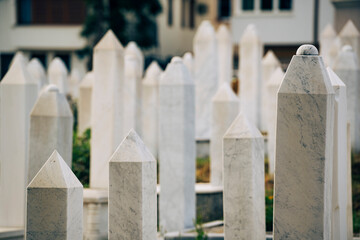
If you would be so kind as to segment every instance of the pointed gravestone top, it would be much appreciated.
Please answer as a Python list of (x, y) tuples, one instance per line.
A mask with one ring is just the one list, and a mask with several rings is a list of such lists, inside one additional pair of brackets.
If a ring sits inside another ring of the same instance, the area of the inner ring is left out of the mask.
[(184, 63), (187, 62), (193, 62), (193, 57), (192, 53), (188, 52), (187, 52), (183, 55), (183, 59)]
[(327, 67), (327, 71), (329, 75), (330, 80), (333, 87), (337, 87), (337, 88), (341, 87), (345, 87), (345, 84), (343, 82), (333, 70), (329, 67)]
[(277, 67), (272, 74), (267, 84), (269, 86), (275, 86), (279, 87), (280, 86), (284, 76), (284, 72), (281, 67)]
[(245, 29), (242, 36), (240, 40), (241, 43), (247, 43), (260, 42), (260, 39), (255, 25), (253, 24), (249, 24)]
[(212, 40), (216, 38), (215, 30), (210, 22), (211, 21), (206, 20), (204, 21), (202, 21), (196, 33), (194, 38), (194, 42), (207, 42)]
[(17, 51), (14, 57), (13, 57), (9, 66), (11, 66), (15, 61), (15, 59), (16, 61), (19, 57), (24, 63), (26, 67), (29, 62), (29, 59), (26, 57), (22, 51)]
[(43, 66), (39, 60), (38, 58), (32, 58), (30, 62), (28, 63), (27, 68), (29, 72), (34, 72), (37, 76), (46, 77), (45, 70)]
[(243, 138), (262, 138), (262, 136), (260, 132), (254, 125), (249, 122), (245, 116), (241, 113), (240, 113), (233, 122), (226, 132), (224, 136), (224, 138), (234, 138), (238, 139)]
[(156, 61), (153, 61), (149, 66), (147, 69), (145, 73), (145, 77), (143, 81), (143, 84), (157, 84), (158, 82), (159, 77), (162, 72), (162, 70)]
[(335, 38), (337, 35), (335, 30), (332, 24), (328, 24), (321, 33), (321, 38)]
[(343, 37), (347, 37), (360, 36), (360, 35), (359, 31), (351, 20), (348, 20), (344, 27), (342, 29), (339, 34), (339, 36)]
[(239, 100), (238, 98), (230, 87), (228, 83), (223, 83), (218, 90), (214, 96), (212, 100), (212, 101), (217, 102), (238, 102)]
[(140, 49), (136, 43), (132, 41), (128, 43), (125, 49), (125, 54), (128, 55), (133, 55), (139, 58), (140, 60), (142, 57), (142, 53)]
[(269, 50), (265, 55), (262, 60), (262, 64), (265, 65), (280, 65), (280, 61), (279, 60), (276, 56), (272, 50)]
[(55, 57), (51, 62), (49, 66), (49, 67), (48, 71), (52, 73), (64, 73), (68, 74), (67, 68), (66, 67), (63, 61), (59, 57)]
[(55, 150), (50, 157), (36, 175), (33, 179), (28, 186), (28, 188), (82, 188), (82, 185), (75, 175), (69, 167), (56, 150)]
[(136, 162), (151, 161), (155, 161), (154, 157), (152, 155), (136, 132), (132, 129), (131, 129), (126, 138), (123, 140), (110, 159), (110, 162)]
[(163, 84), (164, 85), (173, 85), (194, 84), (190, 73), (186, 66), (184, 64), (181, 57), (173, 57), (171, 61), (167, 66), (163, 74), (161, 75), (159, 83)]
[(359, 69), (357, 56), (356, 55), (351, 46), (347, 45), (346, 45), (344, 46), (343, 46), (337, 58), (336, 59), (333, 67), (335, 71), (338, 70), (354, 70)]
[(102, 38), (96, 45), (94, 48), (96, 50), (122, 50), (123, 48), (122, 44), (120, 42), (115, 35), (112, 30), (108, 30), (107, 32)]
[(18, 56), (14, 58), (12, 63), (8, 71), (1, 82), (1, 84), (21, 84), (25, 85), (30, 84), (38, 84), (36, 80), (31, 76), (27, 69), (26, 65), (26, 61), (24, 60), (24, 56), (20, 53)]
[(91, 71), (87, 73), (86, 74), (84, 78), (81, 82), (80, 84), (80, 88), (91, 88), (93, 86), (94, 78), (94, 73), (95, 72)]
[(297, 51), (297, 55), (293, 56), (283, 80), (279, 90), (279, 92), (283, 93), (310, 94), (326, 94), (333, 93), (333, 89), (331, 85), (323, 62), (322, 57), (318, 56), (318, 52), (315, 46), (309, 45), (301, 45)]
[(226, 25), (222, 24), (221, 24), (216, 33), (217, 40), (220, 42), (224, 42), (231, 41), (231, 35), (229, 30)]
[(77, 83), (79, 82), (81, 77), (80, 78), (80, 73), (77, 69), (73, 69), (71, 72), (70, 76), (71, 80), (73, 83)]
[(71, 117), (73, 116), (69, 105), (66, 98), (63, 94), (59, 93), (59, 89), (56, 85), (50, 84), (42, 91), (40, 95), (31, 112), (31, 116), (40, 116), (63, 117)]

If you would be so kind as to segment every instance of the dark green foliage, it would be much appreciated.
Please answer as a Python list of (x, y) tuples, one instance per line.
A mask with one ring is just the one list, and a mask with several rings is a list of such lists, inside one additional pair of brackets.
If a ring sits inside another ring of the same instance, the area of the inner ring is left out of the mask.
[(196, 239), (197, 240), (207, 240), (208, 238), (203, 228), (202, 224), (202, 220), (201, 216), (197, 216), (196, 221), (194, 220), (195, 229), (197, 234)]
[(74, 173), (83, 185), (85, 189), (85, 187), (89, 187), (89, 179), (90, 157), (90, 145), (91, 133), (90, 129), (87, 129), (83, 134), (82, 136), (78, 136), (76, 131), (74, 131), (73, 139), (72, 168), (72, 169)]
[(356, 154), (352, 155), (352, 170), (351, 168), (352, 174), (352, 189), (353, 219), (353, 230), (354, 234), (359, 234), (360, 232), (360, 154)]
[(266, 230), (267, 232), (271, 232), (273, 228), (273, 197), (272, 192), (268, 191), (267, 190), (265, 199), (266, 215)]

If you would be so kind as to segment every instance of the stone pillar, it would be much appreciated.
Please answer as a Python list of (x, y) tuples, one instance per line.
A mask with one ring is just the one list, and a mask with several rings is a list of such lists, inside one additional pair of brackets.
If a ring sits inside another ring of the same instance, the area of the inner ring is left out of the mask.
[(91, 139), (90, 183), (90, 187), (95, 188), (108, 188), (108, 160), (119, 144), (124, 134), (121, 129), (122, 123), (122, 92), (124, 68), (124, 62), (123, 47), (110, 29), (95, 47), (94, 50), (93, 63), (94, 79), (92, 94), (91, 127), (92, 128)]
[(335, 61), (338, 56), (341, 49), (341, 42), (339, 37), (337, 36), (331, 45), (329, 52), (329, 59), (328, 66), (329, 66), (333, 68), (335, 63)]
[(334, 114), (334, 92), (322, 59), (318, 54), (317, 49), (311, 45), (302, 45), (292, 59), (279, 89), (277, 103), (276, 157), (275, 174), (274, 203), (274, 239), (331, 239), (332, 178), (333, 134)]
[(359, 31), (351, 20), (348, 20), (347, 22), (340, 32), (339, 35), (341, 42), (342, 46), (346, 45), (350, 45), (354, 51), (357, 57), (357, 59), (360, 59), (360, 33)]
[(349, 122), (347, 122), (347, 169), (348, 173), (347, 178), (347, 228), (348, 226), (347, 233), (347, 239), (349, 240), (353, 240), (353, 218), (352, 197), (352, 181), (351, 152), (351, 130), (350, 132), (351, 127)]
[(69, 93), (71, 96), (73, 100), (77, 100), (79, 96), (79, 86), (81, 79), (80, 72), (76, 69), (72, 69), (71, 73), (69, 77), (69, 85), (68, 83), (69, 89)]
[(25, 223), (25, 199), (27, 180), (28, 154), (29, 129), (30, 121), (30, 113), (37, 98), (38, 94), (38, 82), (31, 77), (26, 68), (25, 61), (21, 55), (13, 61), (10, 68), (0, 83), (0, 94), (1, 98), (0, 105), (0, 191), (0, 227), (24, 227)]
[(356, 152), (360, 152), (360, 95), (360, 70), (357, 57), (351, 47), (347, 45), (343, 47), (336, 60), (333, 68), (335, 73), (340, 77), (347, 87), (347, 112), (348, 120), (351, 125), (351, 130), (352, 150)]
[(175, 56), (167, 67), (159, 82), (159, 127), (159, 150), (160, 172), (160, 184), (161, 188), (159, 204), (159, 210), (161, 230), (167, 232), (184, 230), (182, 229), (193, 227), (193, 221), (195, 218), (195, 162), (196, 155), (195, 134), (195, 94), (194, 83), (188, 70), (182, 62), (181, 58)]
[(156, 61), (153, 61), (146, 70), (145, 77), (142, 84), (142, 122), (143, 138), (144, 142), (148, 147), (150, 151), (157, 160), (158, 156), (158, 111), (159, 99), (158, 86), (161, 73), (163, 72)]
[(94, 80), (94, 73), (91, 71), (86, 74), (84, 78), (81, 82), (79, 87), (79, 91), (78, 112), (78, 134), (82, 134), (86, 129), (91, 128), (91, 113), (92, 91)]
[(233, 122), (225, 134), (223, 141), (224, 173), (224, 227), (225, 239), (252, 239), (261, 240), (265, 239), (265, 213), (264, 158), (264, 140), (258, 129), (252, 124), (240, 113)]
[(210, 183), (214, 186), (223, 186), (223, 164), (222, 143), (223, 137), (226, 131), (236, 117), (239, 111), (240, 105), (238, 98), (230, 87), (229, 83), (224, 82), (219, 89), (215, 95), (212, 100), (212, 129), (210, 145), (210, 158), (211, 162), (210, 173)]
[(261, 92), (262, 81), (261, 76), (261, 61), (263, 54), (263, 45), (259, 38), (255, 25), (250, 24), (246, 28), (241, 38), (239, 45), (239, 77), (240, 81), (238, 93), (239, 93), (242, 113), (246, 116), (249, 121), (258, 127), (260, 124), (260, 116)]
[(325, 64), (329, 66), (331, 66), (333, 59), (331, 59), (330, 52), (332, 45), (334, 42), (337, 36), (336, 32), (332, 24), (328, 24), (322, 32), (321, 31), (320, 38), (320, 53), (322, 56)]
[(347, 180), (348, 176), (347, 161), (347, 117), (346, 94), (346, 86), (332, 70), (330, 67), (327, 67), (328, 74), (335, 93), (334, 137), (333, 138), (334, 142), (333, 149), (333, 166), (332, 197), (332, 239), (347, 239), (347, 233), (348, 229), (347, 222)]
[(59, 92), (58, 86), (53, 85), (48, 85), (42, 92), (34, 106), (30, 114), (30, 125), (29, 148), (28, 184), (32, 180), (54, 150), (57, 150), (64, 158), (69, 167), (71, 167), (72, 159), (73, 126), (73, 116), (69, 105), (65, 96)]
[(45, 70), (43, 66), (40, 61), (36, 58), (34, 58), (28, 63), (27, 68), (28, 72), (29, 72), (33, 79), (37, 81), (38, 83), (38, 92), (40, 93), (41, 88), (46, 85), (48, 84), (47, 78), (46, 77)]
[(127, 240), (135, 239), (152, 240), (157, 239), (157, 202), (156, 183), (157, 179), (156, 172), (156, 161), (141, 139), (134, 130), (130, 130), (129, 134), (122, 142), (110, 159), (109, 186), (109, 239), (112, 240), (122, 239)]
[(263, 58), (261, 62), (262, 74), (262, 79), (261, 92), (262, 96), (261, 109), (261, 121), (260, 130), (264, 132), (268, 132), (269, 126), (268, 127), (268, 122), (266, 110), (267, 103), (269, 99), (267, 95), (267, 85), (273, 73), (276, 69), (276, 68), (281, 67), (281, 63), (280, 62), (272, 50), (269, 50)]
[(59, 88), (60, 92), (66, 95), (68, 92), (68, 71), (63, 61), (58, 57), (55, 57), (51, 62), (48, 68), (48, 75), (49, 83), (55, 85)]
[(226, 83), (230, 84), (232, 80), (233, 61), (232, 57), (233, 53), (232, 42), (232, 37), (230, 32), (226, 25), (222, 24), (221, 24), (218, 29), (216, 33), (217, 42), (218, 46), (218, 83), (221, 87), (222, 83)]
[(194, 79), (195, 75), (194, 68), (194, 61), (192, 53), (188, 52), (186, 52), (183, 56), (182, 58), (183, 60), (184, 65), (187, 67), (190, 72), (193, 79)]
[(56, 150), (55, 150), (27, 187), (27, 208), (26, 231), (26, 240), (71, 239), (82, 239), (83, 223), (83, 186)]
[(268, 145), (267, 143), (268, 150), (269, 172), (270, 174), (274, 174), (275, 166), (275, 156), (276, 134), (276, 119), (277, 103), (276, 105), (277, 99), (277, 93), (284, 77), (284, 73), (281, 67), (278, 67), (273, 73), (270, 79), (267, 84), (267, 92), (266, 111), (266, 115), (268, 131)]
[(209, 21), (203, 21), (199, 27), (195, 35), (194, 40), (195, 70), (196, 98), (196, 139), (201, 140), (210, 139), (211, 133), (211, 100), (218, 88), (218, 66), (216, 38), (215, 32), (213, 27)]

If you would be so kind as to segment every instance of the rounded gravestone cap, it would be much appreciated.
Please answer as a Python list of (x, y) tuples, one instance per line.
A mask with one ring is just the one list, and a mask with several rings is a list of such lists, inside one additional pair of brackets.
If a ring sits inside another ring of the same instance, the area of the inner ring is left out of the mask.
[(181, 63), (182, 62), (182, 58), (177, 56), (175, 58), (174, 56), (171, 60), (171, 63)]
[(315, 46), (308, 44), (303, 44), (305, 45), (301, 45), (297, 50), (296, 55), (319, 55), (317, 48)]
[(59, 88), (55, 85), (53, 84), (51, 84), (47, 86), (45, 90), (45, 91), (50, 92), (59, 92)]
[(349, 45), (344, 45), (341, 50), (341, 51), (346, 52), (353, 52), (353, 48)]

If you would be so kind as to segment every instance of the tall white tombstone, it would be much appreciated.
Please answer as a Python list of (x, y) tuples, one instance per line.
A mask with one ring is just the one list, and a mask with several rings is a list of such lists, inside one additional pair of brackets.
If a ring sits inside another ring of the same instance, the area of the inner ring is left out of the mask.
[(347, 168), (348, 172), (347, 179), (347, 228), (348, 226), (347, 232), (348, 240), (352, 240), (353, 238), (353, 217), (352, 198), (352, 181), (351, 152), (351, 137), (350, 124), (348, 121), (347, 126)]
[(317, 49), (311, 45), (302, 45), (292, 59), (279, 89), (277, 103), (276, 155), (274, 199), (274, 239), (331, 239), (331, 234), (332, 182), (333, 138), (334, 112), (334, 91), (322, 59), (318, 54)]
[(224, 229), (225, 239), (248, 239), (261, 240), (265, 239), (265, 206), (264, 151), (264, 140), (258, 129), (252, 124), (240, 113), (225, 133), (223, 141), (224, 173), (224, 194), (223, 198), (224, 206)]
[(78, 99), (79, 95), (79, 86), (81, 79), (80, 73), (79, 70), (75, 69), (72, 69), (71, 73), (68, 80), (69, 92), (70, 96), (71, 94), (72, 99)]
[(28, 55), (21, 51), (17, 51), (13, 58), (12, 59), (10, 63), (9, 68), (11, 68), (12, 64), (18, 60), (19, 59), (24, 62), (25, 66), (27, 66), (29, 62), (29, 58)]
[(28, 183), (32, 180), (54, 150), (57, 150), (64, 158), (69, 167), (71, 167), (72, 159), (73, 124), (73, 116), (69, 105), (66, 98), (63, 94), (59, 93), (59, 89), (54, 85), (48, 85), (42, 92), (34, 106), (30, 114), (30, 127), (29, 146)]
[(260, 130), (264, 132), (268, 132), (269, 127), (268, 125), (268, 121), (266, 113), (266, 108), (269, 98), (267, 94), (267, 84), (268, 84), (271, 77), (275, 70), (279, 67), (281, 67), (281, 63), (280, 62), (272, 50), (269, 50), (262, 59), (261, 63), (262, 75), (262, 81), (261, 90), (262, 98), (261, 107), (261, 121)]
[(81, 134), (87, 129), (91, 127), (91, 122), (92, 90), (94, 82), (94, 74), (92, 71), (87, 73), (81, 82), (79, 87), (79, 91), (78, 112), (78, 130), (79, 134)]
[(351, 126), (351, 130), (352, 150), (356, 152), (360, 152), (360, 103), (359, 105), (360, 97), (360, 68), (358, 62), (357, 56), (349, 45), (345, 45), (342, 49), (334, 64), (333, 70), (340, 78), (344, 82), (347, 87), (347, 112), (348, 120)]
[(143, 66), (141, 51), (138, 47), (135, 42), (130, 42), (125, 49), (124, 78), (123, 107), (124, 114), (123, 131), (124, 133), (128, 131), (133, 128), (141, 135), (141, 98)]
[(354, 51), (357, 56), (357, 59), (360, 59), (360, 32), (351, 20), (348, 20), (347, 22), (340, 32), (339, 35), (341, 42), (342, 45), (350, 45)]
[(124, 134), (121, 129), (122, 123), (122, 107), (123, 101), (122, 92), (124, 68), (124, 51), (122, 45), (110, 29), (94, 48), (93, 64), (94, 78), (92, 94), (91, 125), (92, 130), (91, 137), (90, 183), (90, 188), (108, 188), (108, 160), (114, 152), (121, 141)]
[(45, 70), (39, 59), (35, 58), (34, 58), (28, 63), (27, 68), (28, 72), (29, 72), (33, 79), (37, 81), (38, 83), (38, 90), (40, 93), (41, 88), (46, 85), (48, 84), (47, 78), (46, 77)]
[(182, 60), (183, 58), (183, 62), (190, 72), (193, 79), (194, 79), (195, 73), (194, 65), (194, 61), (192, 53), (188, 52), (187, 52), (183, 55)]
[(83, 186), (56, 150), (55, 150), (30, 183), (27, 188), (27, 203), (26, 236), (26, 240), (70, 239), (82, 239), (83, 223)]
[(337, 34), (332, 24), (328, 24), (321, 33), (320, 36), (320, 53), (322, 56), (325, 64), (329, 66), (332, 66), (330, 65), (332, 61), (331, 59), (330, 52), (332, 45), (334, 42), (337, 36)]
[(196, 156), (195, 133), (195, 87), (189, 71), (182, 62), (181, 58), (175, 56), (162, 75), (159, 82), (159, 127), (159, 149), (160, 171), (160, 184), (161, 188), (159, 204), (160, 225), (165, 232), (178, 231), (188, 228), (193, 227), (193, 221), (195, 218), (195, 162)]
[(333, 152), (333, 166), (332, 197), (332, 239), (348, 239), (347, 233), (348, 229), (347, 222), (347, 202), (348, 204), (347, 195), (348, 166), (347, 155), (347, 125), (346, 86), (332, 70), (330, 67), (326, 67), (335, 93), (335, 106), (334, 129), (334, 134), (333, 141), (334, 139)]
[(160, 76), (163, 71), (155, 60), (149, 66), (146, 71), (144, 79), (142, 83), (142, 128), (143, 132), (142, 133), (144, 142), (149, 149), (153, 155), (157, 160), (158, 154), (158, 117), (159, 93), (158, 89)]
[(341, 50), (341, 41), (339, 36), (337, 36), (333, 42), (330, 47), (328, 58), (328, 61), (327, 65), (333, 68), (335, 63), (336, 59), (338, 56)]
[(156, 161), (141, 139), (134, 130), (130, 130), (129, 134), (122, 142), (110, 159), (109, 178), (109, 236), (109, 240), (128, 239), (134, 239), (153, 240), (157, 239), (157, 201), (156, 184), (157, 180), (156, 171)]
[(276, 122), (277, 100), (277, 93), (284, 77), (284, 73), (281, 67), (278, 67), (273, 73), (270, 79), (267, 84), (267, 92), (266, 111), (266, 115), (268, 131), (268, 143), (267, 145), (268, 149), (269, 171), (270, 174), (273, 174), (275, 169), (275, 156), (276, 134)]
[(212, 100), (212, 129), (210, 145), (210, 158), (211, 162), (210, 173), (210, 183), (214, 186), (223, 186), (223, 164), (222, 143), (223, 137), (226, 131), (238, 114), (240, 106), (239, 99), (230, 87), (229, 83), (224, 82), (219, 89), (215, 95)]
[(31, 77), (26, 68), (24, 58), (20, 57), (15, 59), (10, 68), (2, 80), (0, 86), (0, 94), (1, 98), (0, 105), (0, 227), (24, 227), (25, 223), (25, 196), (27, 181), (28, 151), (29, 130), (30, 120), (30, 113), (38, 95), (38, 82)]
[(196, 32), (194, 39), (195, 70), (196, 98), (196, 139), (210, 139), (211, 133), (211, 100), (218, 88), (218, 56), (215, 31), (213, 27), (209, 21), (203, 21)]
[(246, 27), (246, 28), (240, 40), (239, 49), (239, 71), (240, 81), (239, 88), (240, 88), (238, 92), (240, 97), (241, 106), (241, 110), (251, 123), (255, 124), (256, 126), (260, 126), (260, 111), (261, 107), (260, 105), (262, 100), (261, 95), (261, 88), (262, 84), (261, 73), (261, 61), (263, 54), (263, 45), (258, 35), (255, 25), (251, 24)]
[(223, 83), (231, 83), (232, 77), (233, 64), (232, 57), (233, 52), (232, 43), (232, 36), (229, 30), (226, 25), (222, 24), (221, 24), (218, 29), (216, 33), (217, 42), (218, 50), (218, 83), (220, 87)]
[(61, 93), (66, 94), (68, 93), (68, 71), (63, 61), (58, 57), (55, 57), (51, 62), (48, 68), (48, 79), (50, 84), (52, 84), (56, 85), (59, 89)]

